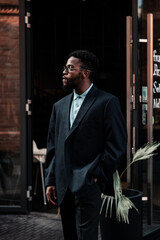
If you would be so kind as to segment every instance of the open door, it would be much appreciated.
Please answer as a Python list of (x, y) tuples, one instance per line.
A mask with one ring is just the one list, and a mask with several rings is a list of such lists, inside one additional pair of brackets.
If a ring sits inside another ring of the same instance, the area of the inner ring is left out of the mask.
[(27, 22), (25, 17), (26, 13), (26, 6), (29, 2), (14, 0), (16, 1), (0, 1), (0, 25), (1, 30), (0, 45), (1, 52), (0, 61), (0, 117), (0, 192), (0, 212), (10, 213), (27, 212), (29, 208), (29, 202), (31, 199), (31, 190), (30, 177), (28, 174), (28, 164), (31, 160), (32, 157), (31, 152), (31, 137), (29, 125), (31, 121), (30, 108), (30, 101), (28, 96), (31, 90), (28, 91), (27, 85), (31, 81), (29, 75), (26, 76), (26, 68), (28, 68), (26, 58), (26, 40), (27, 32), (26, 28)]

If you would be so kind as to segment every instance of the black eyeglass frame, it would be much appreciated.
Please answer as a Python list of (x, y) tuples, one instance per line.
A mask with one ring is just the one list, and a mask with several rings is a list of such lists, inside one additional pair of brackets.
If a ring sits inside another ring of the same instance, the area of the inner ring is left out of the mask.
[(73, 65), (69, 65), (67, 66), (63, 66), (62, 71), (66, 71), (68, 73), (72, 72), (72, 71), (77, 69), (78, 68), (74, 68)]

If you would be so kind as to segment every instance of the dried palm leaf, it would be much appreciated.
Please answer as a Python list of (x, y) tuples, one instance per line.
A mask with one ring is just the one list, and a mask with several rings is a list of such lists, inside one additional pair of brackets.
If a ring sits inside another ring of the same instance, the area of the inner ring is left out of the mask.
[(133, 159), (124, 170), (121, 174), (120, 177), (121, 178), (125, 171), (134, 163), (140, 160), (143, 160), (148, 159), (157, 153), (153, 153), (160, 145), (160, 143), (157, 143), (155, 142), (151, 144), (148, 143), (141, 148), (137, 150), (133, 158)]
[(122, 221), (129, 224), (129, 210), (133, 208), (138, 212), (138, 210), (131, 200), (129, 198), (122, 194), (121, 180), (120, 179), (123, 174), (131, 165), (132, 164), (140, 160), (148, 159), (154, 155), (156, 154), (152, 153), (160, 146), (160, 143), (153, 142), (155, 143), (151, 144), (147, 144), (142, 148), (138, 149), (134, 156), (132, 161), (130, 163), (122, 173), (120, 177), (118, 171), (116, 171), (113, 175), (114, 196), (115, 197), (102, 194), (103, 201), (102, 204), (100, 212), (101, 213), (104, 206), (105, 201), (106, 203), (106, 210), (105, 217), (107, 217), (109, 208), (110, 208), (110, 216), (111, 218), (112, 214), (113, 201), (115, 201), (116, 215), (116, 217), (119, 222)]

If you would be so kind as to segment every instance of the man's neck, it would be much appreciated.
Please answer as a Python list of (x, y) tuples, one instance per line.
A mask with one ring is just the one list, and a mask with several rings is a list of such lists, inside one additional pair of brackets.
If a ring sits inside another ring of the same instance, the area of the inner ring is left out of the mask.
[(81, 86), (78, 88), (79, 87), (75, 88), (75, 92), (79, 95), (83, 94), (91, 85), (93, 83), (90, 82), (86, 84), (82, 86)]

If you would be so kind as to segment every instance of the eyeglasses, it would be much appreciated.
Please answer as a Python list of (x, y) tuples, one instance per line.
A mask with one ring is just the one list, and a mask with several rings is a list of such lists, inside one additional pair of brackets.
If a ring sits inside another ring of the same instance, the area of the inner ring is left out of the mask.
[(66, 71), (68, 73), (73, 72), (71, 71), (78, 69), (76, 68), (75, 68), (71, 65), (67, 65), (69, 66), (63, 66), (62, 71)]

